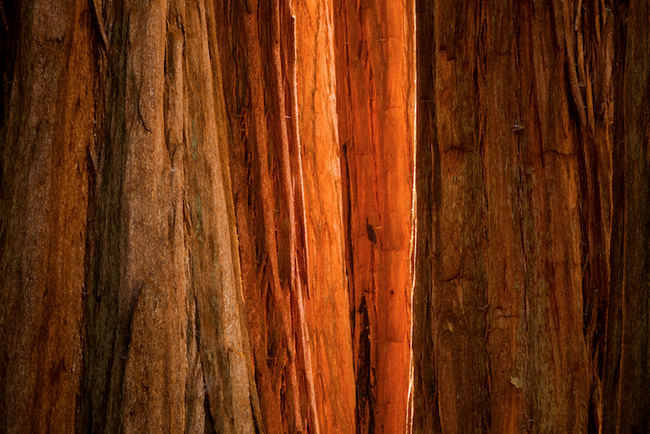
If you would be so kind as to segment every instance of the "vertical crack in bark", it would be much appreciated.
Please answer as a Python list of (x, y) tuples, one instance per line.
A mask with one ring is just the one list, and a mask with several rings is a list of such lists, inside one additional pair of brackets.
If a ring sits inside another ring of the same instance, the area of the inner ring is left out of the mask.
[[(565, 43), (565, 51), (567, 58), (567, 65), (571, 90), (576, 108), (578, 111), (580, 125), (583, 130), (590, 131), (593, 135), (593, 125), (588, 124), (583, 97), (580, 87), (577, 70), (585, 65), (576, 65), (575, 52), (576, 48), (574, 43), (573, 32), (571, 28), (570, 9), (567, 0), (553, 0), (554, 7), (556, 11), (560, 11), (560, 15), (561, 23), (555, 23), (555, 27), (562, 26), (562, 32)], [(558, 1), (562, 1), (561, 10), (558, 6)], [(556, 14), (556, 19), (559, 17)]]

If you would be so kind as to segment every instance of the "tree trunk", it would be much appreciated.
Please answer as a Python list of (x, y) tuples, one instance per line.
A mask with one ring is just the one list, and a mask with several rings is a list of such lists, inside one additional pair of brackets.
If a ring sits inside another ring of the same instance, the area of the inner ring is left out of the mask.
[(356, 416), (358, 433), (394, 433), (403, 431), (407, 417), (407, 400), (409, 384), (411, 279), (410, 242), (412, 231), (412, 214), (414, 119), (414, 3), (408, 0), (388, 1), (366, 1), (361, 9), (355, 1), (337, 1), (338, 98), (340, 138), (346, 209), (349, 285), (357, 397)]
[(78, 2), (65, 6), (38, 0), (23, 3), (17, 14), (20, 30), (9, 102), (3, 125), (2, 313), (2, 426), (9, 432), (80, 431), (122, 432), (183, 431), (253, 432), (258, 424), (255, 384), (252, 380), (228, 167), (228, 138), (217, 43), (209, 32), (204, 2)]
[[(641, 279), (648, 261), (644, 248), (644, 206), (646, 174), (639, 168), (648, 146), (647, 42), (636, 26), (647, 26), (647, 7), (643, 1), (620, 10), (606, 2), (587, 3), (566, 1), (495, 4), (418, 2), (418, 84), (416, 280), (414, 298), (414, 338), (413, 432), (642, 432), (647, 429), (649, 403), (637, 388), (646, 383), (648, 370), (646, 292)], [(628, 14), (638, 18), (624, 29)]]
[(0, 432), (438, 433), (477, 432), (641, 433), (649, 431), (649, 241), (650, 43), (648, 2), (557, 0), (516, 3), (406, 0), (157, 0), (0, 1)]

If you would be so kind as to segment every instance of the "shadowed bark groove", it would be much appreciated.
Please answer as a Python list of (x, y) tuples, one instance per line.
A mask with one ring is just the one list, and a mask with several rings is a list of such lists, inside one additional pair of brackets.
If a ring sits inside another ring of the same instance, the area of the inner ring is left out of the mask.
[(649, 25), (650, 9), (647, 2), (631, 1), (628, 6), (620, 5), (616, 11), (623, 21), (619, 26), (626, 49), (617, 59), (617, 98), (615, 104), (615, 142), (618, 146), (614, 155), (615, 169), (615, 196), (618, 204), (614, 209), (614, 225), (612, 236), (615, 241), (612, 245), (612, 273), (611, 302), (607, 320), (607, 347), (603, 396), (603, 429), (613, 433), (638, 433), (650, 430), (650, 420), (647, 415), (650, 408), (650, 400), (646, 392), (650, 376), (649, 330), (650, 324), (648, 274), (650, 270), (650, 260), (646, 250), (648, 245), (650, 211), (648, 206), (650, 172), (648, 166), (650, 151), (650, 129), (648, 121), (650, 117), (650, 43), (644, 35)]

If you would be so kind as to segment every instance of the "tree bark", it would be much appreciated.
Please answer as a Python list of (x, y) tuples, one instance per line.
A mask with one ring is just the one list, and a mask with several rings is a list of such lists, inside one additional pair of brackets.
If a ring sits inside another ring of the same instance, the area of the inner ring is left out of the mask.
[(336, 105), (337, 96), (336, 63), (334, 40), (335, 20), (333, 3), (320, 1), (295, 1), (296, 45), (296, 74), (297, 102), (292, 116), (298, 119), (301, 166), (300, 170), (304, 191), (304, 213), (306, 234), (308, 284), (307, 315), (309, 332), (312, 337), (313, 371), (315, 375), (317, 406), (320, 412), (321, 432), (355, 433), (355, 395), (349, 300), (346, 274), (345, 233), (342, 198), (345, 193), (341, 179), (340, 140), (338, 132), (339, 118)]
[[(646, 3), (630, 4), (630, 10), (603, 2), (476, 3), (418, 2), (418, 120), (416, 171), (417, 200), (416, 281), (414, 296), (413, 432), (641, 432), (647, 428), (647, 400), (634, 392), (647, 372), (645, 293), (624, 288), (644, 286), (636, 276), (644, 275), (643, 224), (643, 171), (637, 168), (647, 147), (647, 91), (647, 43), (635, 27), (647, 22)], [(623, 28), (633, 9), (638, 20)]]
[(414, 114), (414, 2), (400, 1), (365, 1), (362, 7), (356, 1), (337, 1), (337, 22), (339, 136), (341, 140), (347, 227), (348, 264), (347, 268), (350, 299), (357, 398), (356, 415), (358, 433), (390, 433), (403, 431), (407, 417), (407, 400), (409, 384), (411, 279), (410, 244), (412, 230)]
[(650, 331), (648, 272), (650, 97), (650, 14), (647, 3), (568, 0), (509, 2), (386, 0), (73, 0), (0, 1), (0, 432), (438, 433), (479, 432), (641, 433), (649, 431)]
[(10, 432), (83, 431), (113, 432), (186, 431), (253, 432), (260, 421), (255, 419), (256, 384), (249, 381), (248, 348), (228, 167), (227, 132), (217, 43), (209, 35), (204, 2), (78, 2), (65, 6), (37, 0), (23, 3), (19, 13), (20, 31), (10, 100), (3, 125), (2, 264), (2, 426)]
[(644, 35), (647, 31), (650, 11), (647, 2), (633, 1), (626, 5), (621, 5), (614, 9), (620, 20), (617, 25), (619, 43), (626, 48), (616, 55), (616, 86), (614, 140), (614, 210), (612, 236), (612, 276), (609, 309), (607, 319), (607, 350), (604, 367), (602, 420), (603, 432), (622, 433), (636, 433), (650, 430), (650, 400), (645, 390), (650, 378), (650, 356), (648, 342), (650, 322), (648, 308), (650, 297), (647, 278), (650, 265), (650, 259), (647, 251), (649, 232), (648, 188), (650, 177), (648, 158), (650, 147), (649, 107), (650, 97), (650, 43)]
[(2, 12), (11, 24), (4, 35), (14, 35), (3, 40), (3, 121), (0, 135), (2, 141), (0, 181), (2, 219), (0, 229), (0, 391), (0, 428), (7, 432), (74, 431), (79, 410), (78, 393), (83, 382), (82, 331), (86, 253), (85, 242), (88, 235), (87, 212), (90, 198), (88, 146), (93, 143), (93, 74), (90, 23), (85, 2), (79, 1), (58, 5), (43, 1), (15, 5), (3, 4)]

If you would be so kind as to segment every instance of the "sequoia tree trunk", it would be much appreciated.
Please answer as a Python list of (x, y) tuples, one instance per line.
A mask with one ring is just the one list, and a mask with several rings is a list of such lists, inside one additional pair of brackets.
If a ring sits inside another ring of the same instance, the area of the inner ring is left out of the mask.
[(0, 0), (0, 432), (438, 433), (493, 432), (641, 433), (650, 431), (650, 286), (650, 157), (650, 10), (646, 1), (615, 2), (570, 0), (507, 2), (397, 0)]
[(6, 432), (180, 432), (184, 431), (253, 432), (262, 425), (249, 351), (228, 165), (228, 138), (217, 43), (210, 32), (205, 3), (180, 0), (144, 2), (77, 1), (72, 3), (35, 0), (14, 8), (3, 1), (3, 12), (11, 9), (11, 27), (18, 37), (5, 45), (7, 55), (16, 65), (6, 64), (3, 100), (2, 151), (2, 277), (0, 331), (2, 337), (0, 425)]
[(647, 432), (649, 403), (641, 389), (648, 385), (647, 246), (647, 203), (648, 102), (648, 39), (639, 29), (648, 26), (647, 2), (633, 2), (627, 7), (609, 3), (559, 0), (551, 2), (418, 2), (418, 36), (417, 203), (416, 280), (414, 298), (413, 432), (575, 432)]

